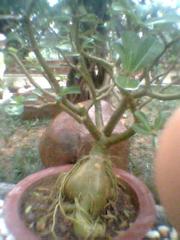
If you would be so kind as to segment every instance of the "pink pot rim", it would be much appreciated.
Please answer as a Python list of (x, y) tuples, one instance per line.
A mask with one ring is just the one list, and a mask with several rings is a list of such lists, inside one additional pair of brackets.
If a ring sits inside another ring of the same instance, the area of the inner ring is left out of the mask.
[[(39, 240), (41, 239), (26, 227), (24, 222), (21, 218), (19, 213), (21, 204), (21, 199), (24, 194), (24, 192), (28, 190), (33, 184), (41, 180), (42, 178), (55, 175), (61, 172), (68, 171), (73, 165), (63, 165), (65, 166), (53, 167), (42, 170), (27, 177), (18, 183), (13, 189), (6, 197), (4, 205), (4, 215), (7, 226), (11, 233), (15, 236), (17, 240), (22, 240), (26, 239), (31, 240)], [(138, 178), (127, 172), (123, 170), (115, 168), (114, 170), (116, 175), (117, 175), (133, 189), (137, 197), (139, 206), (139, 210), (138, 215), (136, 219), (126, 231), (121, 232), (118, 236), (113, 239), (116, 240), (141, 240), (154, 223), (155, 219), (155, 204), (152, 196), (150, 192), (147, 188)]]

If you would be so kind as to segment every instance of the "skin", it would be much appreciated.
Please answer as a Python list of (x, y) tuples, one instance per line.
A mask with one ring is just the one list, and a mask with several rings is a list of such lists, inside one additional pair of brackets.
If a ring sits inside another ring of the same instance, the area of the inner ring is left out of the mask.
[(159, 144), (155, 160), (155, 179), (160, 198), (162, 204), (165, 208), (169, 219), (179, 233), (180, 231), (180, 109), (175, 111), (167, 122), (159, 140)]

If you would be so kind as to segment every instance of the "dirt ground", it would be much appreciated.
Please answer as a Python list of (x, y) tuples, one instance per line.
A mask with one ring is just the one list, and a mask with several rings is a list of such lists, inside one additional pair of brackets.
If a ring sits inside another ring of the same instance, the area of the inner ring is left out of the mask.
[(5, 112), (3, 107), (0, 108), (0, 182), (11, 182), (16, 183), (24, 177), (42, 168), (42, 166), (39, 157), (38, 149), (39, 139), (43, 132), (49, 121), (50, 120), (43, 120), (23, 121), (18, 117), (8, 116)]

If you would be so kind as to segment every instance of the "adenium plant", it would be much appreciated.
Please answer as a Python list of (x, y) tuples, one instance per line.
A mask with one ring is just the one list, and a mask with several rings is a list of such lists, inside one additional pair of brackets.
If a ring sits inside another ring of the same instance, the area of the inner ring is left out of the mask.
[[(107, 150), (110, 146), (128, 138), (137, 132), (144, 134), (155, 134), (157, 129), (162, 126), (163, 115), (159, 114), (153, 124), (149, 124), (148, 116), (143, 112), (143, 108), (153, 99), (166, 100), (180, 99), (179, 92), (171, 94), (165, 92), (172, 84), (162, 85), (163, 80), (177, 63), (175, 51), (178, 55), (178, 43), (180, 39), (180, 34), (176, 31), (178, 27), (177, 23), (180, 19), (179, 15), (170, 13), (165, 15), (165, 10), (161, 8), (161, 18), (152, 7), (147, 8), (148, 5), (129, 0), (84, 1), (74, 0), (59, 1), (51, 10), (51, 15), (38, 9), (36, 1), (32, 0), (18, 19), (17, 29), (26, 32), (23, 46), (30, 47), (36, 57), (37, 65), (41, 66), (43, 74), (51, 86), (51, 92), (43, 89), (40, 82), (36, 83), (27, 69), (28, 61), (24, 62), (16, 49), (11, 47), (7, 48), (8, 53), (16, 62), (33, 85), (46, 96), (50, 97), (58, 104), (60, 108), (86, 127), (94, 139), (94, 144), (88, 156), (80, 159), (68, 173), (60, 177), (58, 184), (59, 192), (55, 194), (55, 205), (53, 217), (57, 214), (58, 207), (64, 217), (71, 221), (76, 235), (85, 239), (90, 238), (103, 237), (105, 233), (105, 227), (100, 214), (109, 201), (116, 201), (117, 195), (117, 179), (113, 172), (111, 162)], [(73, 69), (81, 84), (74, 86), (61, 87), (56, 77), (50, 69), (43, 54), (45, 48), (62, 59)], [(101, 106), (101, 101), (113, 97), (115, 108), (108, 122), (104, 124)], [(68, 94), (82, 94), (82, 83), (89, 95), (89, 104), (86, 109), (81, 103), (75, 104), (69, 100)], [(133, 120), (123, 133), (113, 133), (114, 128), (125, 112), (131, 115)], [(95, 122), (90, 117), (88, 111), (93, 105), (95, 109)], [(55, 235), (54, 226), (55, 217), (50, 231)], [(76, 57), (76, 63), (71, 60)]]

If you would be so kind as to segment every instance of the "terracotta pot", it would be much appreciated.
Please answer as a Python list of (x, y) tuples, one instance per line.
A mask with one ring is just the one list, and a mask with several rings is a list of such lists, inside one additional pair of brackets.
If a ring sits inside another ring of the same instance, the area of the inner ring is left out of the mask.
[[(61, 172), (68, 171), (73, 165), (64, 165), (66, 166), (55, 167), (49, 168), (36, 173), (31, 175), (27, 177), (16, 185), (14, 189), (8, 194), (5, 200), (4, 209), (5, 220), (8, 228), (17, 240), (39, 240), (41, 239), (37, 236), (26, 227), (24, 222), (20, 215), (20, 211), (23, 197), (26, 191), (33, 186), (42, 179), (46, 177), (54, 176)], [(118, 169), (114, 169), (116, 175), (124, 181), (129, 187), (133, 192), (134, 197), (136, 204), (138, 208), (138, 214), (136, 219), (126, 231), (120, 232), (122, 233), (113, 239), (115, 240), (141, 240), (152, 225), (155, 220), (155, 213), (154, 202), (151, 194), (144, 184), (142, 182), (132, 175), (123, 170)]]
[(164, 206), (170, 221), (178, 231), (180, 234), (180, 109), (178, 109), (172, 115), (167, 122), (161, 134), (155, 160), (155, 178), (157, 187), (162, 205)]
[[(40, 140), (39, 149), (41, 159), (44, 165), (47, 167), (57, 166), (71, 163), (75, 163), (77, 159), (83, 155), (88, 154), (91, 148), (93, 143), (93, 139), (86, 128), (81, 124), (77, 122), (70, 116), (66, 113), (62, 112), (53, 120), (49, 126), (45, 131)], [(118, 167), (122, 169), (128, 169), (128, 140), (126, 140), (114, 145), (109, 148), (109, 153), (112, 158), (112, 162)], [(106, 101), (102, 101), (102, 105), (103, 117), (104, 123), (107, 123), (109, 119), (113, 112), (110, 104)], [(114, 131), (118, 133), (125, 131), (125, 127), (121, 119), (117, 125)], [(89, 111), (89, 115), (94, 122), (94, 109), (93, 107)], [(88, 102), (81, 103), (86, 107)]]

